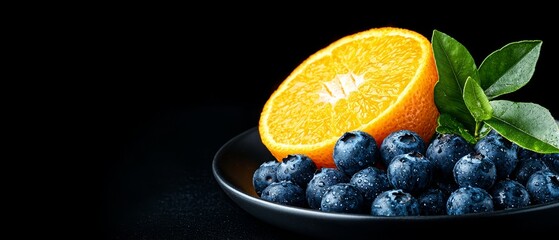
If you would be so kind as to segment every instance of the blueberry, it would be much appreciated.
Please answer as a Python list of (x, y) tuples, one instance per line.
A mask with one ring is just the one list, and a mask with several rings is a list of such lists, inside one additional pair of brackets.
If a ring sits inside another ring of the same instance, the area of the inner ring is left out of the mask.
[(518, 162), (518, 157), (517, 153), (518, 149), (518, 145), (514, 144), (499, 134), (493, 129), (488, 135), (480, 139), (474, 146), (474, 150), (482, 154), (494, 163), (497, 171), (497, 180), (508, 178), (511, 173), (515, 169)]
[(376, 196), (382, 192), (391, 189), (390, 183), (389, 183), (387, 175), (385, 171), (373, 166), (370, 166), (366, 168), (359, 171), (352, 176), (349, 183), (357, 187), (362, 193), (365, 199), (366, 205), (370, 205)]
[(542, 158), (544, 154), (538, 153), (528, 149), (517, 146), (517, 157), (519, 161), (520, 162), (529, 160), (534, 159), (540, 159)]
[(292, 154), (282, 159), (282, 160), (277, 169), (277, 181), (288, 180), (294, 182), (292, 183), (298, 184), (301, 188), (306, 189), (307, 183), (313, 178), (314, 174), (317, 169), (316, 164), (307, 156), (303, 154)]
[(517, 167), (511, 174), (511, 179), (513, 179), (517, 181), (523, 185), (525, 185), (529, 177), (535, 172), (543, 169), (547, 169), (548, 167), (545, 163), (541, 158), (537, 158), (531, 157), (520, 161), (517, 165)]
[(380, 193), (372, 202), (371, 207), (370, 214), (376, 216), (420, 216), (420, 209), (418, 200), (411, 194), (406, 192), (401, 189), (391, 189)]
[(431, 187), (434, 187), (440, 189), (445, 195), (447, 197), (454, 191), (459, 188), (458, 184), (453, 179), (450, 181), (442, 181), (444, 180), (434, 181), (434, 182)]
[(275, 160), (271, 160), (273, 161), (268, 161), (263, 163), (254, 171), (252, 180), (254, 189), (259, 197), (260, 195), (261, 197), (262, 190), (272, 183), (277, 181), (276, 172), (279, 165), (279, 162)]
[(460, 215), (472, 213), (489, 212), (494, 211), (493, 201), (491, 196), (485, 189), (477, 187), (469, 186), (459, 188), (453, 192), (451, 194), (447, 200), (446, 205), (446, 210), (448, 215)]
[(272, 202), (284, 205), (294, 206), (301, 207), (306, 207), (305, 191), (298, 185), (290, 181), (282, 180), (284, 181), (274, 182), (267, 186), (262, 192), (261, 199)]
[(454, 178), (459, 187), (470, 186), (468, 185), (482, 188), (486, 190), (493, 186), (497, 178), (497, 172), (495, 164), (481, 153), (473, 152), (464, 156), (458, 160), (453, 169)]
[(376, 162), (379, 155), (376, 141), (373, 136), (363, 131), (352, 131), (346, 132), (336, 141), (333, 151), (333, 159), (336, 167), (350, 177), (356, 172), (369, 166), (373, 166)]
[(393, 188), (402, 190), (413, 194), (418, 193), (426, 189), (430, 185), (432, 177), (433, 167), (432, 162), (419, 152), (413, 151), (395, 156), (387, 168), (387, 176), (390, 183)]
[(424, 141), (416, 132), (409, 130), (398, 130), (391, 133), (384, 138), (379, 148), (381, 158), (386, 167), (387, 167), (394, 157), (398, 155), (408, 153), (413, 151), (425, 154), (426, 149), (426, 145)]
[(425, 155), (434, 163), (434, 174), (439, 177), (446, 180), (453, 180), (453, 169), (456, 162), (465, 155), (474, 151), (473, 146), (462, 137), (456, 134), (437, 134), (427, 147)]
[(421, 193), (417, 198), (419, 205), (420, 211), (420, 215), (446, 215), (446, 203), (448, 196), (444, 193), (442, 189), (435, 187), (431, 187)]
[(494, 208), (496, 210), (510, 209), (524, 207), (531, 205), (530, 196), (525, 186), (515, 180), (505, 179), (497, 182), (489, 191), (492, 196)]
[(322, 197), (320, 211), (326, 212), (345, 213), (363, 213), (365, 208), (365, 204), (364, 199), (362, 194), (355, 186), (348, 183), (339, 183), (329, 187)]
[(349, 182), (349, 178), (342, 172), (335, 168), (320, 168), (314, 175), (308, 184), (306, 190), (306, 196), (309, 207), (315, 209), (319, 209), (323, 195), (326, 192), (327, 188), (338, 183)]
[(553, 153), (551, 154), (544, 154), (542, 158), (542, 159), (546, 164), (549, 168), (557, 173), (559, 173), (559, 153)]
[(526, 188), (531, 197), (532, 202), (536, 204), (545, 203), (551, 202), (559, 200), (559, 174), (549, 169), (544, 169), (536, 172), (531, 175), (526, 184)]

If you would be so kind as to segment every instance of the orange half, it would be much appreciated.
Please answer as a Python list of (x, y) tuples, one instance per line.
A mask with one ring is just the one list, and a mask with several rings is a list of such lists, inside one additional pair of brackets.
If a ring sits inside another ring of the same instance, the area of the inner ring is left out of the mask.
[(434, 85), (439, 80), (430, 41), (419, 33), (406, 29), (390, 27), (381, 27), (360, 32), (341, 38), (310, 56), (297, 67), (278, 87), (271, 95), (265, 104), (261, 113), (258, 128), (262, 142), (279, 162), (289, 154), (306, 154), (320, 167), (335, 167), (332, 156), (335, 143), (344, 132), (354, 130), (362, 130), (371, 134), (379, 146), (384, 138), (391, 132), (402, 129), (416, 131), (427, 142), (435, 132), (437, 118), (439, 114), (434, 101)]

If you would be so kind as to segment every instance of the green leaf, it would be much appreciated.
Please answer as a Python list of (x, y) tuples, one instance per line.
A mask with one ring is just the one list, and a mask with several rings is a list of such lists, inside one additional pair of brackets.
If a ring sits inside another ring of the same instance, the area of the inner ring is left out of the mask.
[(484, 91), (476, 81), (470, 77), (468, 77), (465, 84), (463, 96), (464, 101), (467, 107), (471, 114), (477, 122), (481, 122), (484, 120), (489, 120), (492, 116), (493, 110), (486, 95), (485, 95)]
[(492, 129), (490, 126), (484, 123), (479, 131), (479, 132), (477, 136), (477, 140), (478, 140), (488, 135)]
[(440, 114), (437, 120), (438, 125), (436, 131), (439, 133), (454, 134), (462, 136), (464, 139), (473, 144), (475, 144), (476, 140), (474, 136), (468, 132), (461, 123), (454, 118), (448, 114)]
[(547, 109), (535, 103), (519, 103), (503, 100), (494, 100), (489, 102), (493, 108), (493, 117), (483, 122), (488, 125), (499, 133), (504, 137), (522, 147), (540, 153), (559, 153), (559, 126), (555, 119)]
[(434, 100), (440, 114), (436, 131), (440, 133), (448, 133), (459, 134), (471, 143), (475, 143), (493, 129), (511, 141), (524, 148), (541, 153), (559, 153), (559, 121), (555, 120), (548, 110), (541, 106), (533, 103), (518, 103), (507, 101), (498, 101), (494, 98), (517, 90), (529, 82), (535, 70), (535, 65), (539, 56), (542, 42), (538, 40), (529, 40), (510, 43), (489, 55), (477, 70), (474, 60), (466, 48), (453, 38), (434, 29), (431, 41), (439, 78), (434, 89)]
[(466, 129), (473, 132), (475, 127), (475, 120), (469, 112), (464, 102), (462, 94), (466, 79), (470, 76), (475, 79), (479, 79), (475, 62), (473, 58), (464, 46), (453, 38), (442, 32), (434, 30), (431, 41), (439, 78), (434, 89), (435, 103), (440, 113), (446, 113), (451, 115), (463, 124)]
[(484, 59), (479, 68), (479, 82), (481, 86), (490, 100), (504, 94), (510, 93), (515, 91), (527, 84), (533, 75), (537, 61), (539, 57), (542, 41), (538, 40), (527, 40), (517, 42), (509, 43), (502, 48), (492, 53)]

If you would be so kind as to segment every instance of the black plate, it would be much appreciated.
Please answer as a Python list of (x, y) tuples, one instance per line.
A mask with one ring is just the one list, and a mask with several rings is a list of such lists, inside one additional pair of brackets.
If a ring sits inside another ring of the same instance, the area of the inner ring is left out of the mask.
[(415, 236), (436, 236), (442, 234), (441, 231), (458, 233), (454, 236), (476, 235), (480, 237), (481, 232), (497, 234), (498, 236), (515, 235), (519, 233), (530, 233), (535, 234), (556, 233), (559, 222), (559, 203), (557, 202), (518, 209), (496, 211), (488, 213), (479, 213), (456, 216), (428, 216), (388, 217), (351, 214), (328, 213), (310, 209), (280, 205), (259, 199), (253, 188), (252, 181), (253, 172), (258, 168), (260, 164), (273, 159), (272, 155), (261, 142), (258, 130), (254, 127), (236, 136), (221, 147), (214, 157), (212, 166), (215, 178), (225, 193), (244, 210), (261, 220), (281, 228), (313, 237), (332, 239), (342, 237), (373, 236), (377, 239), (392, 239), (402, 235), (411, 234)]

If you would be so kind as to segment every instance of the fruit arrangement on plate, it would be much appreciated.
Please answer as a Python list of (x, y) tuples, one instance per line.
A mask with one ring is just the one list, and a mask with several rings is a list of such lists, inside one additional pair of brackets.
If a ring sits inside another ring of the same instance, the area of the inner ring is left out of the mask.
[(493, 131), (475, 144), (468, 143), (462, 136), (454, 134), (437, 134), (427, 145), (415, 131), (399, 130), (388, 135), (378, 147), (373, 136), (363, 131), (350, 131), (342, 135), (334, 146), (334, 160), (336, 167), (319, 167), (305, 154), (295, 154), (289, 155), (281, 161), (274, 160), (266, 161), (253, 174), (253, 184), (256, 192), (262, 199), (280, 204), (307, 208), (327, 212), (367, 214), (378, 216), (460, 215), (462, 214), (520, 208), (544, 203), (559, 202), (559, 154), (541, 154), (520, 147)]
[(368, 214), (382, 216), (457, 215), (517, 208), (559, 201), (559, 124), (547, 109), (535, 103), (503, 100), (505, 96), (527, 84), (533, 75), (542, 44), (540, 40), (527, 40), (510, 43), (490, 54), (478, 68), (467, 49), (460, 42), (435, 29), (431, 41), (415, 31), (383, 26), (347, 36), (318, 51), (300, 64), (279, 86), (264, 105), (258, 127), (262, 142), (276, 159), (263, 163), (253, 174), (253, 186), (258, 196), (267, 201), (328, 212)]

